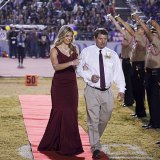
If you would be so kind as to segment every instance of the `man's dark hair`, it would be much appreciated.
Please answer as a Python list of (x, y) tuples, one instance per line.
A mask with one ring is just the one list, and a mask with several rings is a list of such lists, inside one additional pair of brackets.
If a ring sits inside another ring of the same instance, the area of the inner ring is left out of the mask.
[(108, 31), (104, 28), (99, 28), (95, 30), (94, 34), (95, 38), (97, 38), (99, 34), (106, 35), (108, 36)]

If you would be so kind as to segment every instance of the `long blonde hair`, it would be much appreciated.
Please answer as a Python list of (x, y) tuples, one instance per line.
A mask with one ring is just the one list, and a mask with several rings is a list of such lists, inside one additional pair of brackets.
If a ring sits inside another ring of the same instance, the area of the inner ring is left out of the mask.
[(65, 25), (63, 25), (60, 29), (56, 38), (55, 42), (54, 43), (54, 47), (61, 45), (63, 42), (63, 38), (64, 40), (65, 36), (68, 32), (72, 32), (73, 36), (72, 42), (69, 44), (69, 48), (70, 48), (69, 54), (71, 55), (72, 52), (75, 52), (76, 54), (76, 48), (73, 44), (74, 37), (74, 33), (73, 29), (69, 26)]

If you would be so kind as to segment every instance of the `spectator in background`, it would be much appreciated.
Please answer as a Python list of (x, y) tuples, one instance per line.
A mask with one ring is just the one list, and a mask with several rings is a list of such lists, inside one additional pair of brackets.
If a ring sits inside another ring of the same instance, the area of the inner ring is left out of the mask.
[(30, 46), (30, 33), (28, 32), (26, 32), (26, 36), (25, 45), (25, 55), (31, 57)]
[[(94, 30), (98, 27), (104, 27), (110, 30), (112, 30), (111, 29), (110, 25), (105, 22), (104, 17), (103, 19), (104, 14), (107, 14), (104, 3), (101, 1), (94, 2), (90, 0), (86, 1), (82, 0), (83, 1), (71, 0), (66, 0), (62, 2), (58, 0), (56, 1), (43, 2), (40, 6), (39, 3), (32, 0), (28, 1), (23, 0), (25, 1), (21, 2), (17, 1), (15, 3), (11, 1), (2, 9), (1, 19), (0, 19), (3, 24), (9, 23), (16, 24), (14, 23), (27, 24), (32, 24), (53, 25), (57, 28), (55, 29), (58, 30), (62, 24), (75, 23), (77, 23), (76, 24), (78, 28), (78, 33), (79, 33), (83, 32), (83, 36), (79, 36), (78, 38), (88, 39), (87, 35), (93, 34), (90, 32), (86, 30), (87, 26), (92, 26), (90, 27)], [(76, 7), (73, 9), (74, 5)], [(91, 39), (89, 36), (89, 40)], [(97, 9), (95, 8), (98, 7)]]
[(48, 54), (50, 51), (50, 49), (54, 42), (56, 37), (56, 29), (55, 31), (56, 28), (55, 27), (51, 27), (50, 29), (49, 27), (48, 34), (49, 43), (48, 50), (49, 51)]
[(53, 2), (54, 8), (55, 9), (60, 10), (61, 9), (61, 5), (62, 5), (60, 1), (61, 0), (55, 0), (54, 4)]
[(138, 3), (137, 4), (137, 5), (146, 16), (146, 17), (150, 17), (154, 18), (157, 22), (160, 22), (160, 1), (158, 0), (151, 1), (147, 0), (149, 1), (143, 0), (142, 0)]
[(33, 58), (37, 58), (38, 56), (38, 36), (36, 30), (36, 28), (33, 28), (29, 35), (30, 45), (30, 50), (32, 59)]
[(17, 34), (16, 29), (13, 25), (11, 28), (11, 30), (8, 34), (9, 45), (10, 53), (10, 58), (17, 58)]
[(40, 35), (39, 40), (39, 45), (40, 53), (39, 57), (44, 58), (46, 57), (46, 52), (48, 56), (47, 44), (48, 46), (49, 40), (47, 34), (45, 30), (43, 30)]
[(18, 53), (18, 59), (19, 65), (18, 66), (19, 68), (23, 68), (23, 62), (25, 55), (25, 48), (26, 34), (23, 28), (22, 27), (18, 33), (17, 38)]

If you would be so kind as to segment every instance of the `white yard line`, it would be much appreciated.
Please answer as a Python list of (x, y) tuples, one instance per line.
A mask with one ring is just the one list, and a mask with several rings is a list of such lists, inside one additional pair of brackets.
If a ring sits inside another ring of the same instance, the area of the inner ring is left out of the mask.
[[(150, 157), (149, 156), (149, 155), (138, 146), (134, 145), (126, 144), (110, 144), (106, 145), (102, 145), (102, 149), (104, 153), (105, 153), (112, 159), (124, 159), (122, 160), (128, 159), (143, 160), (143, 159), (146, 160), (151, 160), (154, 158)], [(122, 151), (116, 151), (116, 150), (121, 147), (123, 147), (124, 150)], [(112, 147), (112, 151), (111, 149)], [(114, 150), (115, 147), (115, 151)]]

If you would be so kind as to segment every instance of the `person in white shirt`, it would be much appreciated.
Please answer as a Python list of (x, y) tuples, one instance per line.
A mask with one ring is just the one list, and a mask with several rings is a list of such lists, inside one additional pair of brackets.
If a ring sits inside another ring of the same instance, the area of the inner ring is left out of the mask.
[[(118, 89), (118, 93), (117, 97), (119, 101), (123, 101), (124, 97), (125, 87), (125, 81), (120, 60), (117, 53), (110, 49), (106, 47), (107, 43), (108, 33), (106, 29), (102, 28), (95, 29), (94, 35), (96, 44), (83, 49), (80, 55), (80, 62), (77, 68), (77, 74), (83, 78), (86, 84), (86, 86), (84, 90), (84, 94), (86, 102), (87, 112), (87, 121), (89, 138), (91, 146), (92, 156), (94, 158), (100, 158), (102, 154), (101, 153), (101, 149), (100, 138), (102, 135), (111, 116), (113, 110), (114, 102), (114, 97), (111, 88), (112, 83), (115, 82)], [(100, 69), (100, 65), (101, 61), (99, 59), (100, 57), (100, 53), (102, 53), (103, 61), (104, 75), (104, 79)]]

